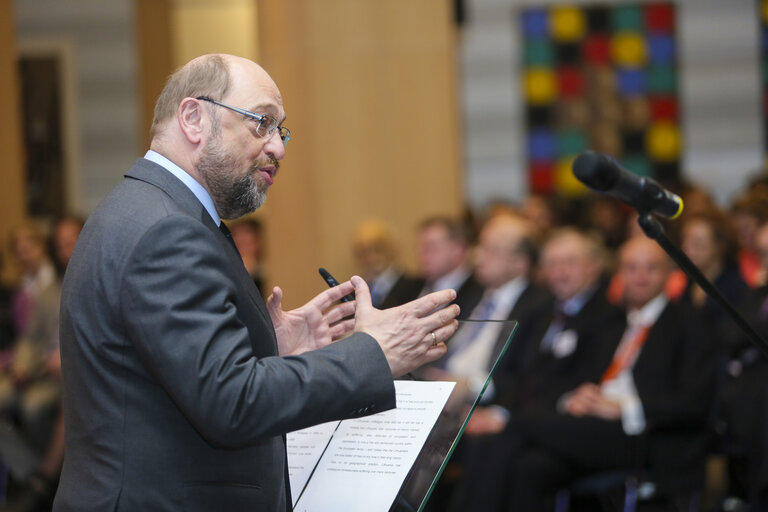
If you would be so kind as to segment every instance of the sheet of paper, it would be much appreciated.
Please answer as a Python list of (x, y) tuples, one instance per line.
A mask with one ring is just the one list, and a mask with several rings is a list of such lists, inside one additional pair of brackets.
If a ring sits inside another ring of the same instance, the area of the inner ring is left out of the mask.
[(287, 456), (290, 484), (292, 492), (293, 505), (295, 505), (320, 457), (327, 446), (340, 421), (333, 421), (289, 433), (286, 438), (287, 446)]
[(341, 422), (305, 490), (295, 507), (295, 512), (347, 511), (388, 512), (402, 484), (449, 397), (454, 386), (454, 382), (434, 382), (396, 381), (397, 408), (371, 416)]

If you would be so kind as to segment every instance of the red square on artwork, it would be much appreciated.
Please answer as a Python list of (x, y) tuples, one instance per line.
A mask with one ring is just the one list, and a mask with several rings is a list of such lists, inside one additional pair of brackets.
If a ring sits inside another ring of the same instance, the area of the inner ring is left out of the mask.
[(551, 194), (554, 190), (554, 172), (552, 163), (548, 162), (531, 162), (529, 166), (530, 188), (532, 193), (545, 194)]
[(651, 4), (645, 7), (644, 16), (647, 30), (654, 32), (662, 32), (671, 33), (674, 29), (674, 15), (673, 6), (666, 4)]
[(651, 115), (651, 119), (655, 120), (666, 120), (675, 121), (678, 117), (678, 104), (676, 98), (668, 96), (664, 96), (650, 99)]
[(579, 97), (584, 93), (584, 82), (583, 75), (580, 69), (568, 66), (570, 67), (562, 67), (557, 70), (558, 89), (561, 96), (565, 99)]
[(611, 60), (611, 50), (609, 37), (602, 35), (592, 35), (587, 37), (582, 44), (582, 51), (584, 60), (588, 63), (594, 65), (598, 65), (609, 64)]

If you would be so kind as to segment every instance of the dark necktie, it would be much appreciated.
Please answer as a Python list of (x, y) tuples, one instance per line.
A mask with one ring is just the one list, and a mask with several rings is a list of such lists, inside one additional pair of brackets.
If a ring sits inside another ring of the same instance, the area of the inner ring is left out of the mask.
[(227, 226), (222, 221), (219, 226), (219, 228), (224, 235), (227, 240), (231, 245), (234, 249), (237, 254), (240, 255), (239, 251), (233, 239), (231, 232)]

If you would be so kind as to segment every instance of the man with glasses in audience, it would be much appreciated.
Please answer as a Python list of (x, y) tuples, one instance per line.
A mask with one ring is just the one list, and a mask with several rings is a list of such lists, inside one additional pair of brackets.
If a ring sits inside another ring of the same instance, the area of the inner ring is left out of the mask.
[[(252, 61), (228, 55), (204, 55), (185, 65), (170, 77), (156, 104), (150, 149), (88, 219), (73, 254), (63, 284), (61, 334), (67, 452), (54, 508), (55, 512), (103, 510), (202, 511), (290, 510), (292, 503), (287, 474), (284, 433), (331, 420), (370, 414), (396, 406), (393, 379), (445, 354), (444, 340), (455, 331), (458, 306), (441, 307), (455, 299), (453, 290), (434, 293), (392, 310), (374, 310), (366, 283), (359, 277), (323, 292), (297, 311), (281, 311), (282, 290), (276, 287), (265, 305), (221, 220), (239, 217), (258, 208), (275, 179), (290, 136), (279, 90), (267, 73)], [(357, 300), (331, 308), (332, 303), (354, 291)]]

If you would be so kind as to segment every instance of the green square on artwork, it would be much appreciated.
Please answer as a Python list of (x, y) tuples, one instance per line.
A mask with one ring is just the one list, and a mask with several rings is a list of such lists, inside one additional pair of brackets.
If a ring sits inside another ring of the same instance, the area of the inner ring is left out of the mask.
[(768, 56), (766, 56), (763, 61), (763, 67), (762, 65), (763, 71), (763, 82), (764, 84), (768, 84)]
[(635, 6), (623, 6), (614, 8), (611, 16), (612, 20), (612, 24), (614, 31), (643, 31), (643, 18), (640, 8)]
[(623, 166), (630, 171), (640, 176), (650, 176), (652, 172), (651, 164), (645, 156), (641, 155), (627, 155), (621, 159)]
[(583, 132), (576, 130), (567, 130), (557, 135), (557, 153), (558, 157), (563, 157), (578, 154), (585, 150), (587, 144), (585, 135)]
[(524, 56), (524, 65), (530, 67), (536, 66), (545, 67), (552, 67), (554, 59), (553, 49), (550, 41), (545, 39), (535, 39), (526, 41)]
[(649, 68), (648, 73), (648, 84), (650, 92), (659, 93), (674, 93), (677, 85), (677, 79), (674, 67), (662, 66)]

